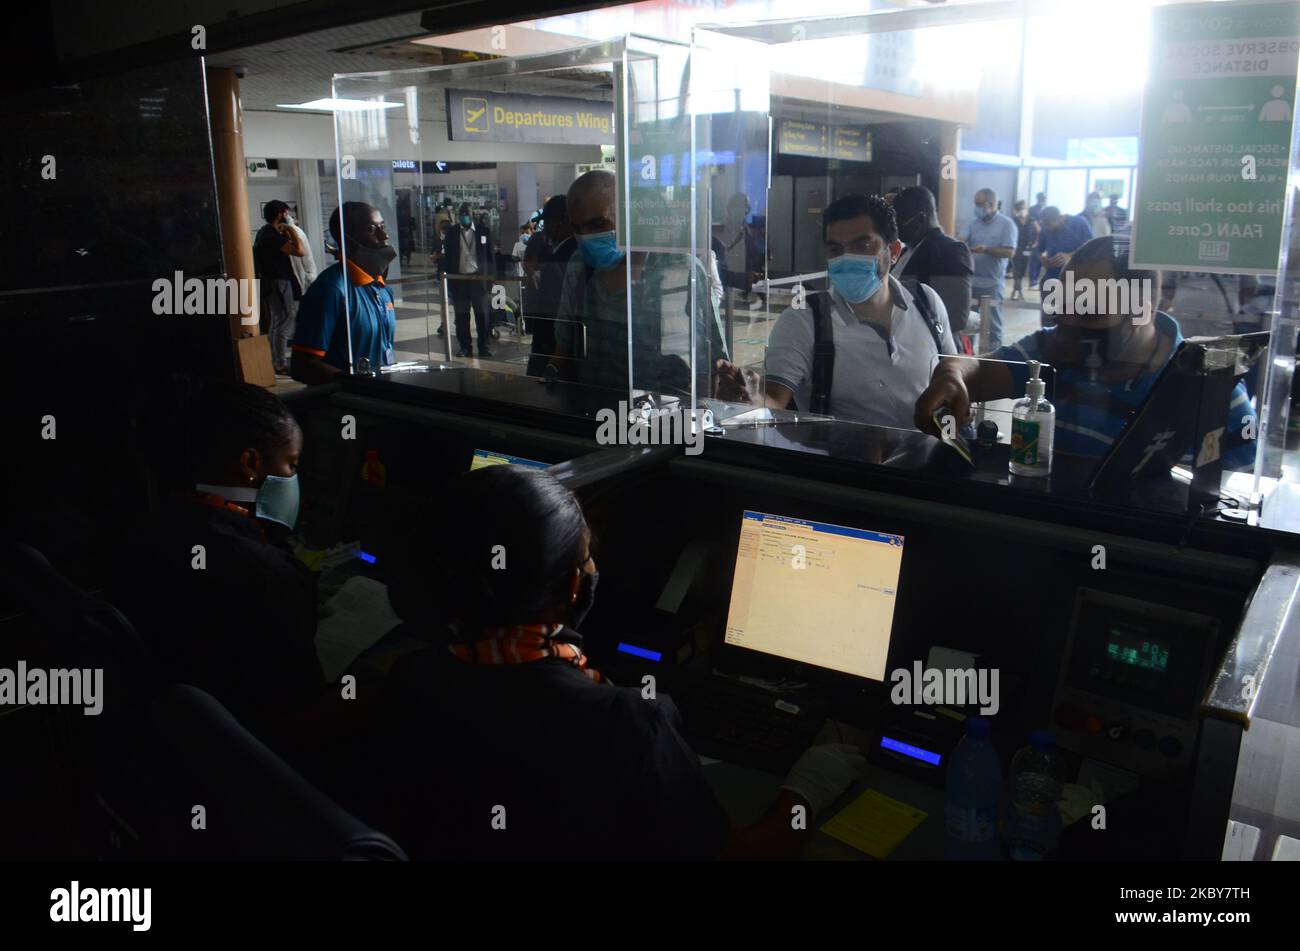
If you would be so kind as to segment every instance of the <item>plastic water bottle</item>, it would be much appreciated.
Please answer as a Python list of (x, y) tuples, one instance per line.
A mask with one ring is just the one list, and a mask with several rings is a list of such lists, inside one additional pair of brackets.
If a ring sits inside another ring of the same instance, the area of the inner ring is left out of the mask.
[(1030, 744), (1018, 751), (1012, 761), (1009, 778), (1009, 798), (1007, 819), (1003, 832), (1011, 859), (1019, 861), (1043, 860), (1054, 851), (1061, 831), (1061, 821), (1058, 803), (1062, 796), (1065, 777), (1064, 762), (1057, 751), (1054, 736), (1048, 730), (1037, 730), (1030, 734)]
[(972, 717), (966, 720), (966, 734), (954, 751), (949, 761), (945, 789), (945, 859), (989, 860), (999, 858), (997, 823), (1001, 784), (1001, 770), (997, 755), (989, 739), (990, 724), (987, 719)]

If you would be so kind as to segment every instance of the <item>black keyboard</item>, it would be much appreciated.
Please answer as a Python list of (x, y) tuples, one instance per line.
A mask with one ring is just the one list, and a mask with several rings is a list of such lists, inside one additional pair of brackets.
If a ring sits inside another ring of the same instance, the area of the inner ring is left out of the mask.
[(672, 696), (682, 715), (686, 738), (697, 754), (783, 775), (812, 743), (824, 721), (824, 717), (809, 713), (798, 698), (716, 676), (708, 676), (691, 679), (675, 687)]

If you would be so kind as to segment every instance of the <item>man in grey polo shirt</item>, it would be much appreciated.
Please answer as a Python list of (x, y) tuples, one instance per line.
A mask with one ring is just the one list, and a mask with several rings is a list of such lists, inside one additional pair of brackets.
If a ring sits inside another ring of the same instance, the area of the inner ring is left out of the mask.
[(765, 392), (759, 393), (760, 383), (756, 372), (720, 360), (716, 366), (719, 398), (758, 403), (772, 408), (814, 410), (815, 310), (829, 306), (834, 352), (829, 391), (829, 413), (837, 417), (880, 426), (913, 429), (913, 410), (939, 355), (956, 353), (943, 302), (931, 287), (914, 285), (927, 298), (923, 308), (889, 272), (901, 251), (894, 211), (877, 196), (851, 195), (835, 200), (823, 213), (823, 230), (831, 287), (830, 292), (815, 292), (820, 299), (818, 306), (790, 307), (776, 321), (767, 343)]
[(962, 240), (970, 247), (974, 269), (972, 285), (972, 304), (979, 298), (988, 297), (993, 298), (987, 334), (981, 333), (982, 342), (986, 341), (985, 352), (991, 352), (1002, 345), (1002, 320), (1001, 309), (1007, 264), (1014, 256), (1018, 238), (1018, 228), (1012, 219), (998, 211), (997, 195), (993, 189), (984, 188), (974, 195), (974, 216)]

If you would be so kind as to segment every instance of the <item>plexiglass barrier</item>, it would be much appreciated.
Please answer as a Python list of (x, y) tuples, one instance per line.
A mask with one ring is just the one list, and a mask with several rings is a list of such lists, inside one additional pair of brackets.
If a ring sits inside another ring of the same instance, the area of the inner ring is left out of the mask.
[[(989, 367), (1047, 364), (1062, 456), (1103, 460), (1120, 441), (1143, 445), (1112, 467), (1188, 474), (1205, 509), (1253, 522), (1274, 485), (1295, 479), (1289, 426), (1296, 337), (1294, 54), (1300, 23), (1293, 3), (1217, 3), (1234, 17), (1195, 17), (1195, 8), (1154, 2), (1078, 4), (1044, 1), (880, 8), (861, 15), (716, 24), (668, 41), (630, 35), (554, 53), (336, 79), (340, 198), (376, 207), (398, 252), (384, 279), (397, 317), (390, 347), (353, 319), (345, 367), (414, 359), (433, 367), (476, 367), (588, 393), (587, 405), (709, 406), (739, 427), (781, 429), (789, 412), (934, 439), (917, 405), (950, 357), (982, 357)], [(736, 397), (748, 376), (798, 393), (819, 361), (834, 367), (827, 402), (783, 408)], [(1007, 447), (1015, 434), (1011, 403), (1025, 397), (1029, 373), (976, 373), (999, 385), (973, 402)], [(1263, 35), (1281, 39), (1257, 52), (1248, 81), (1207, 52)], [(1099, 14), (1121, 17), (1127, 28), (1100, 48), (1092, 37)], [(1060, 62), (1096, 62), (1096, 70), (1061, 81)], [(564, 196), (563, 209), (536, 222), (546, 197)], [(872, 379), (875, 392), (843, 390), (853, 379)], [(374, 264), (359, 235), (357, 257)]]
[[(641, 397), (689, 408), (700, 385), (707, 385), (710, 355), (726, 352), (720, 321), (711, 300), (696, 204), (688, 45), (630, 36), (564, 51), (461, 65), (334, 77), (340, 201), (356, 218), (344, 224), (340, 254), (352, 288), (340, 298), (350, 314), (345, 330), (351, 372), (377, 373), (418, 363), (438, 373), (476, 367), (498, 373), (504, 394), (512, 376), (583, 391), (589, 398), (564, 403), (590, 413)], [(372, 298), (385, 307), (392, 296), (391, 347), (373, 340), (382, 312), (371, 313)], [(628, 147), (639, 153), (633, 166), (619, 159)]]
[[(770, 90), (770, 180), (712, 213), (729, 272), (742, 267), (747, 278), (724, 308), (732, 358), (721, 393), (733, 397), (743, 370), (762, 381), (770, 414), (773, 390), (799, 408), (898, 430), (935, 429), (920, 401), (945, 381), (937, 368), (946, 340), (926, 341), (921, 325), (942, 322), (978, 388), (972, 422), (996, 421), (1001, 442), (1014, 439), (1013, 402), (1025, 398), (1028, 359), (1051, 365), (1056, 447), (1093, 496), (1164, 509), (1144, 479), (1155, 472), (1192, 510), (1256, 522), (1261, 498), (1282, 478), (1294, 478), (1287, 432), (1296, 345), (1293, 115), (1300, 14), (1294, 4), (1215, 3), (1215, 18), (1160, 2), (1104, 6), (1127, 24), (1094, 73), (1061, 83), (1060, 62), (1094, 60), (1091, 22), (1102, 8), (1047, 2), (880, 9), (859, 15), (715, 24), (695, 29), (696, 46), (725, 57), (719, 35), (761, 47), (734, 47), (738, 68), (766, 74)], [(834, 385), (819, 403), (810, 378), (819, 361), (834, 367)], [(819, 300), (833, 313), (822, 334), (807, 303)], [(889, 310), (883, 302), (905, 296), (928, 307)], [(1259, 53), (1244, 70), (1231, 51)], [(1282, 40), (1250, 46), (1263, 35)]]

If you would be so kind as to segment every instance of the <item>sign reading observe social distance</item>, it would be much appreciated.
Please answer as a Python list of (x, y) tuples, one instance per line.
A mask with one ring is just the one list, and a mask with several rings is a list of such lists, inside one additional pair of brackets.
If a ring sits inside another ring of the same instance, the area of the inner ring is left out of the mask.
[(1289, 2), (1233, 2), (1158, 7), (1152, 10), (1150, 66), (1143, 104), (1130, 263), (1136, 268), (1254, 274), (1274, 273), (1278, 266), (1300, 46), (1300, 4)]

